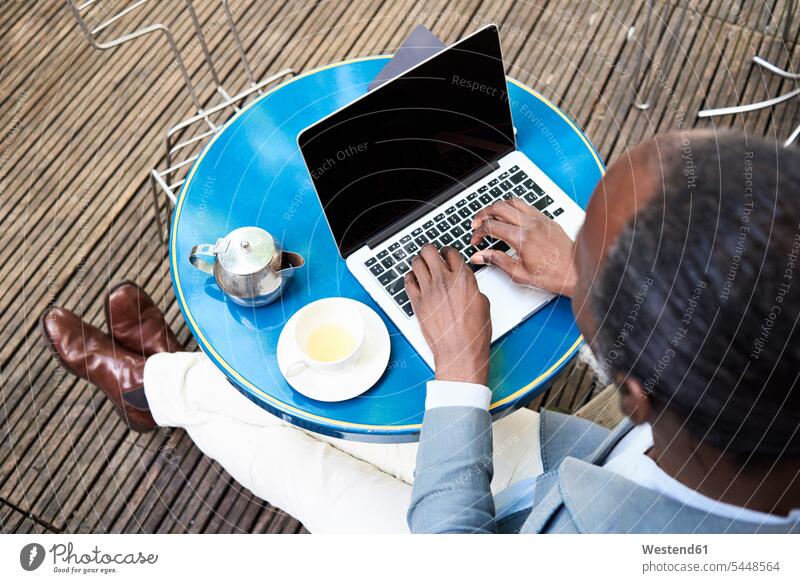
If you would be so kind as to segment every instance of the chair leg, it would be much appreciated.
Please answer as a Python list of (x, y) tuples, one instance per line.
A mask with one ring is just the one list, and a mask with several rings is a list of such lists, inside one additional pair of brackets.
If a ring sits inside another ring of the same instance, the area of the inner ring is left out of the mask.
[(644, 1), (645, 19), (643, 33), (641, 36), (636, 33), (636, 38), (640, 39), (641, 46), (638, 51), (638, 55), (634, 71), (634, 82), (636, 85), (634, 89), (636, 94), (634, 105), (637, 109), (644, 110), (649, 108), (650, 104), (639, 98), (642, 87), (645, 84), (646, 76), (641, 76), (645, 52), (645, 48), (643, 44), (649, 38), (651, 26), (651, 22), (655, 8), (646, 0)]
[(762, 58), (758, 56), (754, 56), (752, 61), (761, 67), (766, 69), (774, 74), (787, 79), (794, 80), (800, 80), (800, 74), (791, 73), (785, 70), (778, 67)]
[(158, 198), (158, 189), (151, 173), (150, 179), (148, 182), (149, 187), (152, 197), (153, 208), (156, 220), (159, 237), (162, 243), (167, 243), (168, 238), (162, 218)]
[(228, 0), (222, 0), (223, 9), (229, 29), (231, 33), (236, 47), (239, 53), (240, 59), (245, 69), (246, 73), (251, 85), (256, 85), (256, 80), (252, 70), (237, 28), (232, 15), (229, 5)]
[(791, 26), (793, 21), (793, 17), (795, 9), (795, 0), (787, 0), (785, 16), (784, 24), (783, 37), (784, 43), (788, 42), (790, 37)]
[[(767, 100), (754, 103), (729, 107), (702, 110), (698, 112), (698, 117), (703, 118), (724, 115), (743, 113), (767, 108), (789, 100), (800, 95), (800, 87), (787, 93)], [(781, 68), (758, 56), (753, 56), (753, 62), (757, 65), (780, 77), (792, 80), (800, 80), (800, 74), (792, 73)], [(789, 0), (787, 4), (783, 35), (784, 42), (788, 41), (790, 28), (792, 23), (792, 16), (795, 10), (794, 0)], [(790, 146), (800, 135), (800, 126), (798, 126), (783, 145)]]
[(793, 144), (800, 134), (800, 125), (798, 125), (789, 137), (784, 143), (784, 146), (787, 147)]
[[(666, 22), (666, 34), (670, 35), (662, 63), (664, 63), (664, 67), (668, 67), (674, 58), (677, 51), (678, 40), (677, 36), (684, 28), (689, 8), (689, 0), (684, 0), (683, 6), (674, 30), (672, 32), (669, 27), (669, 21)], [(637, 91), (637, 98), (634, 102), (634, 107), (641, 110), (647, 110), (651, 105), (651, 98), (657, 82), (656, 80), (652, 80), (645, 84), (647, 77), (653, 75), (648, 70), (640, 82), (639, 91)], [(651, 25), (650, 21), (655, 11), (655, 5), (645, 1), (645, 10), (648, 10), (647, 18), (645, 25), (644, 38), (648, 38)], [(638, 81), (639, 73), (643, 59), (640, 54), (637, 64), (635, 81)], [(661, 62), (657, 65), (662, 68)], [(651, 65), (655, 63), (650, 59)], [(644, 51), (644, 47), (642, 47), (642, 54)]]
[(753, 111), (773, 106), (786, 101), (800, 95), (800, 87), (788, 93), (774, 98), (759, 102), (737, 106), (728, 107), (713, 109), (702, 110), (698, 112), (698, 117), (702, 118), (715, 116), (735, 114)]

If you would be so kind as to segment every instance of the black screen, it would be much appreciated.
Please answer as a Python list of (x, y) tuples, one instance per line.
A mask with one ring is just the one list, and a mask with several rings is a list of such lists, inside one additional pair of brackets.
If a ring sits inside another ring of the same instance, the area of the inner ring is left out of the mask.
[(306, 130), (299, 137), (300, 147), (340, 252), (344, 257), (356, 250), (372, 237), (411, 213), (431, 210), (431, 201), (475, 172), (487, 167), (514, 149), (514, 138), (498, 32), (493, 25), (463, 40)]

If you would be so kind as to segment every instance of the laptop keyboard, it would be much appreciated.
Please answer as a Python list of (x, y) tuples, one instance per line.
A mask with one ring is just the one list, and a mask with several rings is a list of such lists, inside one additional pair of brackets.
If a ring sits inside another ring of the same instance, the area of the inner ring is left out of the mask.
[(469, 244), (472, 234), (471, 223), (474, 215), (482, 209), (498, 201), (517, 197), (532, 205), (550, 218), (558, 217), (564, 212), (539, 185), (517, 166), (513, 166), (507, 171), (503, 172), (472, 192), (467, 192), (442, 212), (418, 226), (412, 231), (391, 242), (388, 246), (366, 261), (365, 265), (386, 291), (410, 318), (415, 314), (404, 288), (404, 276), (411, 268), (411, 262), (423, 245), (431, 243), (440, 249), (449, 245), (459, 251), (471, 269), (477, 271), (485, 266), (470, 264), (468, 259), (478, 251), (489, 248), (505, 252), (510, 248), (505, 242), (487, 237), (476, 245)]

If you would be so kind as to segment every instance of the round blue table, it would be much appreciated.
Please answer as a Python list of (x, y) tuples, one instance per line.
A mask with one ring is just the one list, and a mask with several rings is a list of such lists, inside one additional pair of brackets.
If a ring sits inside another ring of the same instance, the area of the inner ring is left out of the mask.
[[(243, 394), (263, 408), (300, 427), (328, 435), (365, 441), (401, 442), (417, 440), (424, 410), (425, 383), (433, 374), (345, 268), (328, 228), (295, 139), (302, 129), (366, 92), (368, 85), (390, 57), (376, 56), (330, 65), (298, 76), (262, 96), (232, 118), (204, 149), (187, 176), (174, 211), (170, 243), (171, 274), (179, 306), (201, 349)], [(315, 402), (294, 391), (282, 377), (276, 361), (276, 342), (287, 319), (305, 304), (319, 298), (339, 295), (361, 300), (381, 314), (391, 334), (391, 360), (382, 378), (374, 387), (358, 398), (338, 403)], [(546, 389), (551, 380), (575, 354), (583, 340), (573, 320), (569, 300), (559, 297), (493, 345), (491, 361), (492, 414), (523, 405)], [(281, 240), (285, 249), (302, 253), (307, 262), (290, 283), (280, 300), (261, 308), (243, 308), (226, 299), (211, 277), (191, 266), (188, 259), (192, 245), (213, 242), (236, 228), (253, 225), (262, 227)], [(509, 77), (509, 98), (517, 132), (518, 147), (584, 208), (605, 167), (588, 139), (566, 115), (536, 92)]]

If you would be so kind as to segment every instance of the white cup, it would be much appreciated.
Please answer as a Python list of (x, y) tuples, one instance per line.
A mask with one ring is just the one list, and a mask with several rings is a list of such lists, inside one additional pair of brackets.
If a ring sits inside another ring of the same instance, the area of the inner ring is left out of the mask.
[[(356, 362), (363, 347), (365, 334), (363, 318), (358, 304), (339, 297), (333, 297), (315, 301), (302, 308), (296, 319), (294, 330), (294, 340), (302, 358), (290, 365), (284, 373), (287, 378), (295, 376), (310, 368), (321, 373), (333, 375), (349, 371)], [(312, 356), (310, 342), (315, 332), (318, 333), (326, 328), (344, 332), (353, 345), (345, 353), (337, 354), (335, 360), (321, 360)]]

